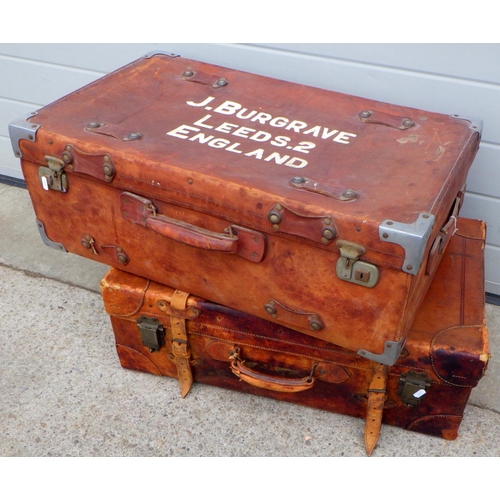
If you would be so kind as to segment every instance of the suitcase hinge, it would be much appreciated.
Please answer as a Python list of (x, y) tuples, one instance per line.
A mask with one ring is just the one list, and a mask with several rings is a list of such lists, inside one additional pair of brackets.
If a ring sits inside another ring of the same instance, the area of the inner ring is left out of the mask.
[(40, 166), (38, 172), (38, 176), (44, 190), (53, 190), (65, 193), (68, 189), (68, 180), (66, 175), (64, 172), (65, 164), (63, 160), (50, 156), (45, 156), (45, 160), (49, 166)]
[(154, 352), (159, 350), (162, 344), (163, 340), (164, 332), (164, 328), (162, 324), (155, 318), (151, 317), (142, 316), (137, 319), (137, 325), (139, 329), (141, 336), (141, 340), (144, 346), (150, 349), (150, 352)]
[(400, 397), (402, 402), (405, 406), (412, 407), (417, 406), (425, 395), (428, 389), (431, 385), (431, 380), (426, 374), (422, 372), (419, 373), (412, 370), (401, 375), (399, 379), (399, 385), (397, 393)]
[(364, 254), (366, 250), (363, 246), (344, 240), (339, 240), (335, 243), (339, 249), (341, 256), (337, 262), (336, 269), (337, 275), (340, 279), (371, 288), (377, 284), (379, 277), (379, 270), (375, 265), (362, 261), (358, 260), (360, 256)]

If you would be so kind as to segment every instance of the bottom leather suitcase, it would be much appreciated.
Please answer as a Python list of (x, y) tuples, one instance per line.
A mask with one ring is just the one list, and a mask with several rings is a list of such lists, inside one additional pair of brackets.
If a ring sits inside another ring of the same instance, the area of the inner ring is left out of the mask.
[(398, 361), (391, 367), (370, 361), (353, 352), (275, 324), (112, 268), (101, 281), (101, 289), (106, 312), (110, 315), (121, 367), (179, 379), (182, 397), (186, 396), (193, 382), (209, 384), (365, 419), (365, 441), (367, 453), (371, 454), (379, 435), (381, 423), (448, 439), (455, 439), (472, 389), (485, 373), (489, 357), (487, 328), (485, 322), (484, 279), (484, 243), (486, 228), (484, 222), (460, 218), (457, 233), (453, 236), (414, 323), (408, 340)]

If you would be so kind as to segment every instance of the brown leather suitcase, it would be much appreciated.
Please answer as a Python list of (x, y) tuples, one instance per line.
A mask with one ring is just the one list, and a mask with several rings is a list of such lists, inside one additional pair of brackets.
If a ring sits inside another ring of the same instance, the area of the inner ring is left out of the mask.
[(402, 354), (392, 367), (368, 360), (351, 351), (252, 316), (113, 268), (102, 280), (101, 287), (105, 309), (110, 317), (121, 367), (179, 379), (182, 397), (186, 396), (193, 381), (272, 398), (366, 419), (365, 445), (369, 455), (377, 441), (381, 423), (448, 439), (455, 439), (472, 389), (485, 373), (489, 357), (488, 334), (485, 322), (484, 287), (484, 246), (485, 224), (476, 220), (459, 219), (460, 230), (451, 241), (416, 318)]
[(159, 53), (150, 54), (10, 125), (10, 133), (15, 154), (21, 159), (23, 172), (33, 203), (40, 233), (45, 243), (194, 294), (358, 352), (362, 356), (390, 366), (394, 363), (450, 236), (454, 233), (467, 173), (479, 146), (481, 122), (374, 101), (264, 77)]

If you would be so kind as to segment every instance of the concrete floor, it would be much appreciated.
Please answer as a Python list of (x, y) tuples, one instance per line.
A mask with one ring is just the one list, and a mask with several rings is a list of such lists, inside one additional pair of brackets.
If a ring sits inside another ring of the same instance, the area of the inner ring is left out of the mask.
[[(94, 457), (98, 456), (117, 457), (365, 457), (363, 438), (364, 421), (358, 419), (197, 384), (184, 400), (180, 398), (177, 381), (122, 369), (116, 355), (111, 327), (99, 294), (99, 283), (107, 267), (79, 257), (50, 249), (41, 242), (27, 190), (0, 184), (0, 379), (0, 457)], [(487, 312), (492, 358), (485, 376), (473, 391), (457, 440), (447, 441), (385, 425), (372, 457), (499, 457), (500, 450), (500, 307), (487, 304)]]

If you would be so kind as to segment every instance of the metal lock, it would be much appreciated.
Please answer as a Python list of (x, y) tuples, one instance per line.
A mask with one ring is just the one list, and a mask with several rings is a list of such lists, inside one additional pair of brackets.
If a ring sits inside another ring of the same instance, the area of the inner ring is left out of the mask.
[(49, 156), (45, 156), (45, 160), (49, 166), (40, 166), (38, 172), (38, 176), (44, 190), (53, 190), (66, 193), (68, 189), (68, 180), (66, 175), (64, 172), (65, 165), (64, 161), (58, 158)]
[(137, 325), (141, 335), (141, 341), (145, 347), (149, 348), (150, 352), (154, 352), (159, 350), (162, 344), (165, 331), (164, 327), (156, 318), (152, 317), (141, 316), (141, 317), (137, 319)]
[(402, 402), (405, 406), (412, 407), (417, 406), (425, 395), (428, 389), (431, 385), (431, 380), (425, 373), (421, 372), (410, 371), (401, 375), (399, 381), (399, 385), (397, 393), (400, 397)]
[(362, 261), (358, 260), (360, 256), (364, 254), (366, 250), (363, 246), (343, 240), (338, 240), (336, 243), (340, 251), (341, 256), (337, 262), (336, 267), (337, 276), (342, 280), (347, 281), (366, 287), (371, 288), (375, 286), (379, 279), (379, 270), (375, 265)]

